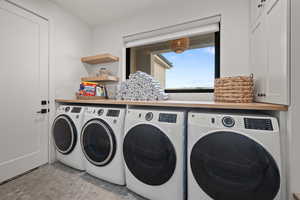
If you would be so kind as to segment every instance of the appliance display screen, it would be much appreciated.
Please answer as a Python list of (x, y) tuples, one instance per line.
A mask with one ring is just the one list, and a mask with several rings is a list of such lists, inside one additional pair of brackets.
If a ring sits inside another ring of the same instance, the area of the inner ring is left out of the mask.
[(159, 116), (159, 122), (175, 123), (176, 123), (177, 119), (177, 115), (176, 114), (160, 113)]
[(249, 118), (244, 118), (244, 122), (246, 130), (247, 129), (263, 130), (267, 130), (272, 131), (273, 129), (272, 123), (270, 119), (265, 119)]
[(80, 113), (82, 108), (80, 107), (73, 107), (71, 111), (71, 113)]
[(109, 117), (118, 117), (120, 113), (120, 110), (108, 110), (107, 115)]

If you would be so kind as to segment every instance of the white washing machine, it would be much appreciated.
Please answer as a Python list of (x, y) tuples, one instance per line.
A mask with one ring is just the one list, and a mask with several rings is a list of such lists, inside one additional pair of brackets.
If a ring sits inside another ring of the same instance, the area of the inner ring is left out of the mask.
[(282, 200), (284, 196), (282, 192), (284, 187), (282, 183), (284, 183), (281, 167), (280, 134), (277, 119), (269, 116), (255, 115), (209, 113), (190, 112), (188, 116), (188, 200), (197, 200), (201, 199), (206, 200), (222, 200), (226, 199), (235, 200)]
[(123, 153), (125, 162), (126, 182), (128, 189), (148, 199), (155, 200), (183, 200), (185, 197), (185, 157), (186, 159), (185, 150), (185, 112), (181, 111), (162, 110), (128, 109), (125, 122), (125, 134), (123, 148)]
[(83, 152), (85, 156), (85, 162), (86, 172), (96, 177), (115, 184), (121, 185), (125, 185), (125, 176), (123, 158), (122, 152), (124, 131), (124, 123), (126, 111), (125, 108), (117, 108), (95, 107), (87, 107), (85, 111), (84, 120), (84, 124), (82, 129), (81, 140), (81, 144)]
[(80, 144), (80, 135), (82, 126), (83, 118), (83, 107), (79, 106), (60, 105), (57, 107), (55, 120), (53, 121), (52, 128), (52, 134), (54, 143), (56, 150), (56, 158), (61, 162), (73, 168), (80, 170), (84, 170), (84, 164), (83, 155)]

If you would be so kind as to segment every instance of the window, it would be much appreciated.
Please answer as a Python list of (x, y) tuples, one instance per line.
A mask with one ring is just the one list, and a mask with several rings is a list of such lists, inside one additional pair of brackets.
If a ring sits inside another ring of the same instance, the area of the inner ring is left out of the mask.
[(189, 37), (190, 43), (189, 47), (181, 53), (176, 53), (170, 49), (170, 41), (161, 42), (137, 47), (127, 48), (126, 55), (127, 75), (136, 71), (143, 71), (151, 75), (161, 83), (162, 88), (164, 88), (167, 93), (206, 93), (213, 92), (214, 86), (214, 79), (220, 77), (220, 32), (219, 32)]

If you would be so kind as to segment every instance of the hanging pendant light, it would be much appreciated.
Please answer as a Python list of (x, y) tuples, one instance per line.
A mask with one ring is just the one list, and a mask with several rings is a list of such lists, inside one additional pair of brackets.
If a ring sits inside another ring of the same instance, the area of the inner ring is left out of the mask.
[(190, 43), (190, 39), (188, 38), (182, 38), (178, 39), (170, 41), (170, 46), (171, 50), (175, 52), (176, 53), (182, 53), (189, 48)]

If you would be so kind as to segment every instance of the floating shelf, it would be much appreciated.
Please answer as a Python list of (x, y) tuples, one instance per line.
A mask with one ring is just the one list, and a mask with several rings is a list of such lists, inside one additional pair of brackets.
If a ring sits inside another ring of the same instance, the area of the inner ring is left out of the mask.
[(99, 55), (84, 57), (81, 58), (81, 62), (91, 64), (97, 64), (110, 63), (117, 62), (119, 61), (119, 57), (114, 56), (110, 54), (99, 54)]
[(115, 76), (111, 76), (110, 75), (106, 76), (102, 76), (88, 77), (83, 77), (82, 76), (81, 81), (94, 82), (116, 82), (120, 79), (119, 78)]

